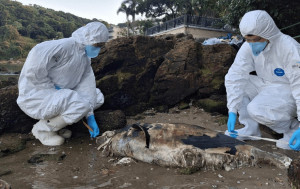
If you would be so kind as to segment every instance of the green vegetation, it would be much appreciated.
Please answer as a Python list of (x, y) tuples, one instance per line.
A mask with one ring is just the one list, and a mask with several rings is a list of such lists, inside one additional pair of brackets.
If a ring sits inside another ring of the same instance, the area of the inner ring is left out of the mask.
[[(141, 14), (146, 16), (146, 18), (157, 22), (170, 20), (171, 19), (187, 14), (199, 16), (220, 18), (233, 27), (238, 29), (239, 22), (242, 16), (247, 12), (253, 10), (266, 10), (272, 17), (279, 28), (283, 28), (299, 22), (300, 18), (299, 12), (300, 10), (300, 1), (288, 0), (283, 1), (281, 0), (124, 0), (118, 12), (124, 12), (127, 16), (130, 27), (135, 21), (135, 15)], [(300, 25), (284, 30), (283, 32), (294, 37), (299, 35)], [(131, 22), (129, 19), (131, 17)]]
[(17, 59), (26, 57), (30, 49), (36, 44), (42, 41), (67, 37), (70, 37), (73, 31), (91, 21), (91, 20), (78, 17), (74, 15), (60, 11), (56, 11), (36, 5), (30, 6), (25, 6), (18, 2), (7, 0), (0, 0), (0, 60), (6, 60), (12, 58)]
[[(249, 11), (258, 9), (267, 11), (273, 18), (279, 28), (283, 28), (299, 22), (300, 16), (298, 13), (300, 10), (300, 1), (290, 0), (283, 1), (281, 0), (124, 0), (121, 4), (117, 12), (126, 14), (127, 22), (120, 25), (126, 26), (123, 32), (125, 36), (140, 34), (144, 34), (146, 28), (152, 27), (156, 23), (178, 17), (187, 14), (200, 16), (220, 18), (233, 27), (238, 28), (239, 21), (244, 14)], [(91, 20), (78, 17), (72, 14), (60, 11), (56, 11), (36, 5), (25, 6), (18, 2), (10, 0), (0, 0), (0, 60), (6, 60), (12, 58), (16, 59), (25, 58), (32, 47), (38, 43), (47, 40), (69, 37), (74, 30), (90, 22)], [(299, 35), (300, 25), (283, 30), (283, 32), (294, 37)], [(136, 15), (140, 14), (146, 16), (146, 20), (136, 20)], [(107, 26), (109, 24), (104, 22)]]
[(203, 108), (206, 112), (210, 112), (212, 113), (217, 112), (225, 115), (226, 113), (227, 115), (227, 110), (226, 103), (223, 101), (214, 100), (209, 98), (205, 98), (207, 99), (201, 99), (195, 102), (195, 105), (199, 107), (199, 108)]

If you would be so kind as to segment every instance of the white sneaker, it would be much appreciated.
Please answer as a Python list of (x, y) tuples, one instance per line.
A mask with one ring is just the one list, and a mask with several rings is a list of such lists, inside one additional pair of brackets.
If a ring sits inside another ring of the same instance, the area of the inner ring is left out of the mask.
[[(250, 137), (246, 137), (248, 136), (252, 136), (261, 137), (261, 133), (259, 129), (260, 128), (254, 129), (250, 129), (245, 127), (240, 129), (234, 130), (237, 132), (237, 136), (236, 139), (244, 141), (245, 140), (261, 140), (259, 139), (254, 138)], [(230, 136), (230, 134), (227, 129), (225, 132), (225, 136), (226, 135)], [(239, 136), (240, 135), (242, 136)]]

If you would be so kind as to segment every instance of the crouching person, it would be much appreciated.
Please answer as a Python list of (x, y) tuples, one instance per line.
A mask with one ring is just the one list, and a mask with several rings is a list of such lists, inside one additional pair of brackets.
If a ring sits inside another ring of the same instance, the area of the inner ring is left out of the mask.
[(91, 58), (98, 56), (102, 44), (108, 40), (108, 31), (105, 25), (99, 22), (92, 22), (74, 31), (71, 37), (62, 39), (43, 42), (35, 46), (29, 53), (21, 72), (18, 84), (19, 94), (17, 101), (20, 108), (29, 116), (40, 120), (33, 126), (32, 133), (43, 145), (51, 146), (55, 146), (63, 144), (65, 139), (71, 136), (71, 130), (64, 130), (64, 132), (58, 132), (65, 127), (77, 122), (86, 116), (89, 127), (91, 128), (90, 133), (91, 137), (96, 137), (99, 133), (99, 129), (94, 116), (94, 110), (100, 107), (104, 102), (104, 97), (100, 90), (96, 88), (95, 77), (91, 65)]

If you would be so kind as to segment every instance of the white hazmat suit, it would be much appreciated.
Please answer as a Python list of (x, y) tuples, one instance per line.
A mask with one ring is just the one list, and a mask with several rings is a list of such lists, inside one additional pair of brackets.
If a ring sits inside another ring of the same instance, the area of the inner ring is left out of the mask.
[[(59, 145), (63, 143), (63, 139), (58, 136), (55, 132), (68, 125), (75, 123), (85, 116), (92, 115), (94, 110), (99, 107), (104, 103), (104, 97), (100, 90), (96, 88), (95, 77), (91, 65), (91, 59), (86, 55), (85, 46), (108, 41), (108, 31), (105, 25), (99, 22), (92, 22), (74, 31), (71, 37), (62, 39), (43, 42), (35, 46), (29, 53), (21, 72), (18, 85), (19, 89), (19, 95), (17, 101), (18, 105), (26, 114), (35, 119), (40, 120), (33, 129), (33, 133), (44, 145)], [(43, 130), (46, 135), (42, 137), (37, 137), (38, 134), (36, 130)]]
[[(276, 143), (277, 147), (286, 149), (290, 149), (288, 144), (281, 143), (282, 140), (288, 142), (294, 132), (299, 126), (299, 122), (296, 118), (300, 119), (300, 47), (299, 43), (289, 36), (281, 33), (268, 13), (260, 10), (247, 12), (243, 17), (240, 23), (240, 30), (243, 36), (249, 35), (255, 35), (263, 38), (269, 41), (264, 50), (257, 56), (254, 55), (248, 42), (245, 42), (237, 53), (235, 60), (225, 77), (225, 83), (227, 94), (227, 106), (230, 112), (239, 113), (239, 120), (245, 127), (236, 131), (241, 135), (260, 136), (259, 123), (267, 126), (279, 133), (283, 133), (284, 137), (280, 141)], [(248, 74), (256, 70), (257, 76)], [(243, 140), (248, 138), (239, 137)]]

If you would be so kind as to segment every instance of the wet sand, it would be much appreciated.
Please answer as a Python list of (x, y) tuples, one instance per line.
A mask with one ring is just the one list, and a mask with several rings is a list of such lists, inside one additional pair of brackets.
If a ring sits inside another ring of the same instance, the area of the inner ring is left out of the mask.
[[(58, 147), (47, 147), (42, 145), (39, 141), (34, 139), (27, 141), (25, 150), (0, 158), (0, 178), (9, 183), (13, 189), (22, 188), (73, 188), (77, 189), (112, 188), (134, 188), (138, 189), (145, 188), (173, 189), (182, 188), (222, 188), (226, 189), (277, 188), (291, 188), (288, 183), (287, 170), (277, 168), (277, 167), (265, 164), (260, 164), (254, 167), (248, 167), (240, 168), (229, 171), (221, 170), (199, 171), (195, 173), (187, 175), (183, 173), (185, 169), (177, 168), (162, 167), (137, 161), (126, 164), (116, 164), (123, 157), (102, 157), (100, 152), (96, 150), (98, 146), (94, 139), (90, 139), (88, 135), (71, 137), (66, 143)], [(136, 122), (153, 123), (165, 122), (172, 123), (183, 123), (199, 125), (204, 127), (222, 131), (226, 130), (225, 117), (219, 116), (213, 116), (197, 108), (193, 108), (179, 111), (175, 108), (168, 113), (155, 113), (147, 112), (127, 119), (128, 125)], [(291, 157), (297, 157), (299, 153), (290, 151), (277, 149), (275, 143), (262, 141), (250, 141), (248, 143), (266, 151), (283, 153)], [(31, 163), (27, 162), (37, 154), (48, 154), (46, 156), (35, 159), (35, 163)], [(31, 134), (27, 135), (14, 134), (14, 137), (31, 137)], [(269, 137), (267, 133), (263, 133), (263, 137)], [(1, 172), (6, 174), (1, 176)]]

